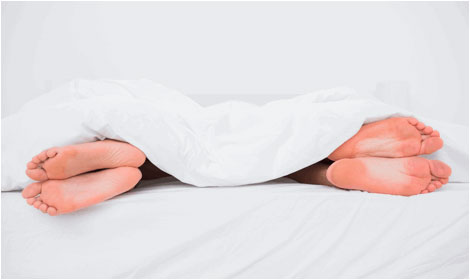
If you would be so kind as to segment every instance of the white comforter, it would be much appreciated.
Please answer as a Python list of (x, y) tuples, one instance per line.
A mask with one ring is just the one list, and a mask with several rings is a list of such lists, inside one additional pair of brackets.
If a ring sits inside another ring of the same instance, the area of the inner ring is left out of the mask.
[[(111, 138), (128, 142), (141, 149), (156, 166), (184, 182), (197, 186), (230, 186), (257, 183), (281, 177), (323, 159), (360, 129), (362, 124), (392, 116), (413, 114), (371, 99), (358, 98), (350, 89), (339, 88), (302, 95), (291, 99), (275, 101), (262, 106), (239, 102), (228, 102), (204, 108), (182, 94), (147, 80), (129, 81), (75, 80), (26, 104), (21, 111), (2, 120), (2, 190), (20, 190), (31, 182), (24, 173), (25, 165), (34, 155), (49, 147), (94, 141), (98, 139)], [(447, 162), (454, 170), (451, 181), (468, 181), (468, 128), (442, 123), (416, 116), (439, 130), (447, 146), (433, 156)]]

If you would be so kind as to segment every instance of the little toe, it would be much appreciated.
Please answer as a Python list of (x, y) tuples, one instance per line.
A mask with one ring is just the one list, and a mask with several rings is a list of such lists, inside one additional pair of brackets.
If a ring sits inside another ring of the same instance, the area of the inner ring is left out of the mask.
[(39, 206), (39, 210), (43, 212), (44, 213), (46, 213), (48, 207), (49, 206), (44, 203), (43, 203)]
[(421, 194), (425, 194), (429, 192), (428, 191), (427, 189), (424, 190), (423, 191), (422, 189)]
[(23, 198), (32, 198), (36, 196), (41, 193), (42, 186), (41, 183), (33, 183), (29, 185), (22, 191), (22, 194)]
[(54, 216), (57, 215), (57, 211), (56, 208), (52, 207), (48, 207), (46, 211), (47, 211), (47, 212), (50, 216)]
[(41, 168), (38, 168), (34, 169), (28, 169), (25, 171), (27, 176), (32, 179), (36, 181), (44, 181), (48, 179), (48, 178), (47, 174), (45, 170)]

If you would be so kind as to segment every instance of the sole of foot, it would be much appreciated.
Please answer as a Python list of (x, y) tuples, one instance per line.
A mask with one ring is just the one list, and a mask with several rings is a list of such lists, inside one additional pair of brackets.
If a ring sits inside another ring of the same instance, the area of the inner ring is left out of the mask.
[(357, 134), (344, 143), (331, 154), (328, 158), (334, 161), (345, 158), (370, 157), (388, 157), (392, 158), (399, 157), (407, 157), (433, 153), (443, 147), (443, 142), (438, 131), (426, 125), (414, 118), (409, 118), (391, 118), (376, 122), (367, 124), (362, 127)]
[(429, 193), (434, 191), (448, 182), (448, 179), (451, 174), (451, 168), (443, 162), (436, 160), (430, 160), (419, 157), (397, 158), (395, 159), (370, 157), (365, 158), (345, 159), (338, 160), (329, 167), (327, 171), (327, 178), (333, 185), (344, 189), (361, 190), (373, 193), (389, 194), (407, 196)]
[(63, 180), (50, 180), (30, 184), (22, 191), (22, 195), (26, 202), (39, 210), (52, 216), (69, 213), (104, 201), (131, 189), (138, 183), (142, 175), (138, 168), (126, 167), (119, 167), (117, 168), (104, 170), (80, 175)]
[(95, 170), (124, 166), (131, 167), (140, 167), (145, 161), (146, 157), (144, 153), (134, 146), (127, 143), (111, 140), (104, 140), (95, 142), (51, 148), (40, 153), (33, 158), (27, 165), (26, 173), (28, 177), (36, 181), (43, 181), (51, 179), (65, 179), (80, 174)]

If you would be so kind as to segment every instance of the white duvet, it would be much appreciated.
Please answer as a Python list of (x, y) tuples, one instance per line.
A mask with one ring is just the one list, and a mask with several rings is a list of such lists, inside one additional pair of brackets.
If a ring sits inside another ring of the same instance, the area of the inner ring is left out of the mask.
[[(334, 150), (358, 131), (363, 124), (393, 116), (410, 116), (414, 114), (372, 99), (357, 97), (351, 89), (340, 88), (305, 94), (289, 99), (271, 102), (262, 106), (233, 101), (204, 108), (184, 95), (148, 80), (126, 81), (100, 80), (75, 80), (26, 104), (19, 112), (2, 120), (2, 191), (19, 190), (31, 182), (24, 172), (26, 164), (34, 155), (50, 147), (87, 142), (108, 138), (129, 142), (143, 151), (152, 163), (183, 182), (198, 186), (232, 186), (262, 182), (281, 177), (326, 158)], [(450, 165), (454, 171), (450, 182), (468, 182), (468, 128), (440, 122), (414, 115), (419, 119), (439, 130), (445, 142), (444, 148), (430, 157), (441, 159)]]

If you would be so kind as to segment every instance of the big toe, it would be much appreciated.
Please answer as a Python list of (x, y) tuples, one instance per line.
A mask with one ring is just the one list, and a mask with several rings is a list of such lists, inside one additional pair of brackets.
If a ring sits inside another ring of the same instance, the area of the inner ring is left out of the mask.
[(436, 177), (443, 178), (448, 178), (451, 174), (452, 172), (451, 167), (441, 161), (437, 160), (429, 160), (429, 164), (432, 175)]
[(22, 195), (24, 199), (32, 198), (36, 196), (41, 193), (41, 189), (42, 189), (41, 183), (33, 183), (29, 185), (22, 191)]
[(430, 154), (435, 152), (443, 147), (443, 140), (439, 137), (429, 137), (425, 139), (424, 139), (421, 146), (420, 154)]

